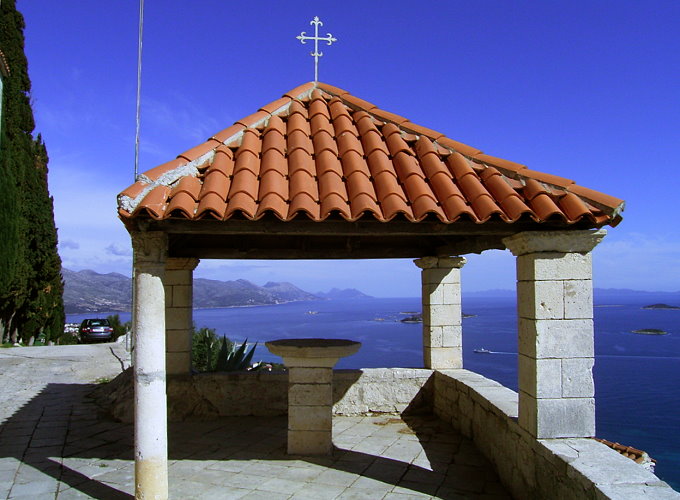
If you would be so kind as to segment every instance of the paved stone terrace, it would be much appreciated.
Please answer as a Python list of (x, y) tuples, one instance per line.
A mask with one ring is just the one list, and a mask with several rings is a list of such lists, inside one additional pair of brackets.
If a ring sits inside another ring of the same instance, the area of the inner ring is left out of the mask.
[[(429, 415), (403, 417), (386, 416), (333, 418), (335, 455), (318, 459), (285, 455), (286, 417), (230, 417), (208, 422), (170, 424), (170, 493), (174, 499), (223, 499), (242, 498), (279, 499), (393, 499), (430, 498), (457, 499), (510, 499), (492, 468), (468, 440), (453, 432), (440, 421)], [(88, 498), (109, 499), (130, 499), (134, 493), (133, 430), (131, 425), (97, 419), (98, 408), (85, 396), (96, 386), (81, 379), (91, 377), (92, 356), (83, 359), (77, 348), (92, 348), (86, 352), (107, 355), (105, 346), (76, 346), (63, 351), (64, 355), (48, 357), (32, 348), (0, 353), (0, 366), (11, 391), (3, 391), (0, 397), (0, 498), (23, 499), (49, 498), (64, 499)], [(96, 363), (100, 372), (114, 374), (119, 361), (109, 354), (105, 362)]]

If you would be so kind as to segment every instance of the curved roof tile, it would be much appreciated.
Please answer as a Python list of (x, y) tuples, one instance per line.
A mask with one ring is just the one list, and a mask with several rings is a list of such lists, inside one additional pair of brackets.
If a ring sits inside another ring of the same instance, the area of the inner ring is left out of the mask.
[(622, 200), (575, 184), (572, 180), (530, 169), (521, 164), (483, 154), (480, 150), (451, 139), (436, 131), (411, 122), (407, 118), (378, 108), (373, 104), (331, 85), (312, 82), (299, 86), (172, 160), (146, 172), (119, 195), (119, 216), (125, 220), (142, 217), (199, 219), (209, 217), (224, 221), (237, 214), (254, 220), (272, 214), (285, 222), (300, 216), (319, 221), (334, 213), (349, 221), (370, 218), (385, 222), (397, 217), (414, 222), (435, 218), (447, 224), (463, 219), (481, 223), (493, 219), (511, 223), (529, 218), (539, 222), (558, 219), (570, 224), (586, 219), (592, 227), (615, 225), (621, 220)]

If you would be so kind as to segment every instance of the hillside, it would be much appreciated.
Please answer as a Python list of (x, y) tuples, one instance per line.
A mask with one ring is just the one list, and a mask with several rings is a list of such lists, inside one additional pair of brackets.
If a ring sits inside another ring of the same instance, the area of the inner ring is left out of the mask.
[[(108, 312), (127, 311), (131, 310), (131, 298), (132, 292), (131, 279), (118, 273), (100, 274), (90, 270), (84, 270), (76, 272), (62, 268), (62, 274), (65, 283), (64, 302), (66, 313)], [(295, 301), (318, 300), (319, 298), (287, 282), (278, 283), (270, 282), (261, 287), (243, 279), (232, 281), (222, 281), (197, 278), (194, 282), (194, 308), (209, 308), (254, 305), (267, 305)]]

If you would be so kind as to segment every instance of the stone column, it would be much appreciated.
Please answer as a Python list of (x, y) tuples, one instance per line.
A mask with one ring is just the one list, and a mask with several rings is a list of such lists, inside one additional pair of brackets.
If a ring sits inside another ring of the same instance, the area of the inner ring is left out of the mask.
[(166, 302), (165, 316), (166, 326), (166, 370), (168, 375), (181, 374), (189, 374), (191, 369), (191, 346), (192, 316), (193, 306), (192, 302), (193, 280), (193, 271), (198, 264), (199, 260), (194, 258), (168, 258), (166, 262), (164, 283)]
[(462, 351), (462, 315), (460, 270), (466, 262), (465, 257), (425, 257), (413, 261), (421, 270), (422, 292), (423, 332), (423, 344), (424, 366), (430, 369), (443, 369), (462, 368), (463, 364)]
[(594, 384), (592, 372), (594, 361), (594, 342), (591, 251), (605, 236), (606, 231), (556, 231), (520, 233), (502, 240), (517, 258), (517, 288), (519, 344), (519, 425), (536, 438), (587, 437), (595, 435), (595, 415)]
[(354, 354), (362, 346), (359, 342), (341, 339), (284, 339), (266, 342), (266, 346), (273, 354), (281, 356), (289, 370), (288, 405), (288, 441), (287, 446), (288, 454), (298, 455), (330, 455), (333, 447), (332, 441), (333, 367), (340, 358)]
[(134, 254), (135, 278), (134, 283), (136, 295), (134, 332), (135, 338), (134, 355), (135, 441), (135, 496), (140, 499), (168, 499), (167, 440), (167, 413), (165, 355), (165, 295), (163, 282), (167, 249), (167, 236), (160, 232), (137, 232), (132, 234)]

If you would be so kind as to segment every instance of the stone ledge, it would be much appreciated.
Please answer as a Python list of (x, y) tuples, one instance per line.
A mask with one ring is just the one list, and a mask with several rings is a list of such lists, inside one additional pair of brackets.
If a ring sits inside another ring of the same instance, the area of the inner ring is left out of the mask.
[(438, 371), (434, 374), (433, 410), (436, 415), (473, 440), (476, 446), (495, 466), (503, 482), (515, 498), (553, 498), (599, 500), (610, 499), (631, 500), (641, 498), (652, 498), (680, 500), (680, 494), (644, 468), (601, 443), (589, 438), (534, 439), (517, 424), (517, 394), (494, 381), (466, 369)]

